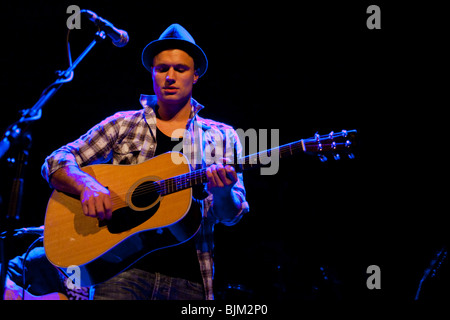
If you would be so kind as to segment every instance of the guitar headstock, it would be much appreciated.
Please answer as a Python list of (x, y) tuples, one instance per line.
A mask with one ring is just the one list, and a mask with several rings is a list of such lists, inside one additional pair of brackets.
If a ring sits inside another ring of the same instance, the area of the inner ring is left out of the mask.
[(336, 133), (332, 131), (327, 135), (319, 135), (317, 132), (314, 137), (307, 139), (303, 139), (303, 147), (305, 152), (311, 154), (317, 154), (322, 162), (328, 161), (326, 155), (332, 155), (335, 160), (340, 160), (340, 154), (346, 154), (349, 159), (354, 159), (355, 157), (352, 150), (356, 142), (356, 138), (357, 130), (343, 130), (340, 132)]

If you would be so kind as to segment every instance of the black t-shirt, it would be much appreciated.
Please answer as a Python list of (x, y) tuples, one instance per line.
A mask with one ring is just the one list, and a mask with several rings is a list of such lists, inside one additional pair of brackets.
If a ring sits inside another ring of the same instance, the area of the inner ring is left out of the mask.
[[(155, 251), (147, 255), (138, 261), (133, 267), (150, 272), (158, 272), (165, 275), (173, 277), (180, 278), (199, 283), (202, 283), (202, 278), (194, 240), (192, 237), (191, 239), (179, 245)], [(157, 131), (156, 137), (157, 141), (157, 146), (155, 156), (173, 150), (174, 146), (180, 142), (176, 141), (172, 141), (171, 138), (162, 133), (158, 128)], [(194, 199), (193, 199), (190, 210), (201, 210), (200, 204)]]

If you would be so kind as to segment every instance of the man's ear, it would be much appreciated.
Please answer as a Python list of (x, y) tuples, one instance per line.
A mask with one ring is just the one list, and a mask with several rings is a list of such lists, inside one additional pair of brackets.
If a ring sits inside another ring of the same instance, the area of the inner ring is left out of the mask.
[(196, 70), (194, 73), (194, 78), (193, 83), (196, 84), (199, 78), (198, 73)]

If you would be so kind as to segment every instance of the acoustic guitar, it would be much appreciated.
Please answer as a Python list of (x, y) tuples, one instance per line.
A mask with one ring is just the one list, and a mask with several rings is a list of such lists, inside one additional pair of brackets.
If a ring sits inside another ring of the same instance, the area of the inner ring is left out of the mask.
[[(181, 153), (168, 152), (136, 165), (122, 165), (100, 164), (83, 167), (82, 170), (92, 176), (109, 189), (113, 206), (112, 218), (106, 222), (84, 215), (79, 198), (70, 194), (54, 190), (50, 198), (46, 212), (44, 235), (44, 245), (47, 257), (51, 263), (62, 270), (69, 278), (79, 280), (80, 286), (89, 286), (103, 282), (124, 270), (147, 254), (156, 250), (180, 244), (192, 238), (199, 230), (202, 217), (200, 212), (193, 212), (188, 214), (192, 198), (192, 187), (207, 182), (206, 168), (191, 171), (188, 159)], [(234, 165), (237, 171), (260, 167), (267, 163), (267, 157), (277, 154), (281, 158), (300, 153), (319, 155), (323, 162), (326, 158), (326, 154), (331, 153), (336, 160), (340, 154), (346, 153), (350, 158), (354, 157), (350, 150), (354, 143), (356, 130), (344, 131), (305, 139), (238, 159)], [(183, 160), (174, 162), (173, 157)]]

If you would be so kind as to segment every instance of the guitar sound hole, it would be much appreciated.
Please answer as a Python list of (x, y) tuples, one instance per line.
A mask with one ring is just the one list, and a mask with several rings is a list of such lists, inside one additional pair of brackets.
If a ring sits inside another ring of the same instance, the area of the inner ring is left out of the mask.
[(146, 181), (136, 187), (131, 196), (131, 201), (133, 205), (137, 208), (145, 208), (151, 205), (157, 201), (159, 197), (159, 186), (156, 182), (152, 181)]

